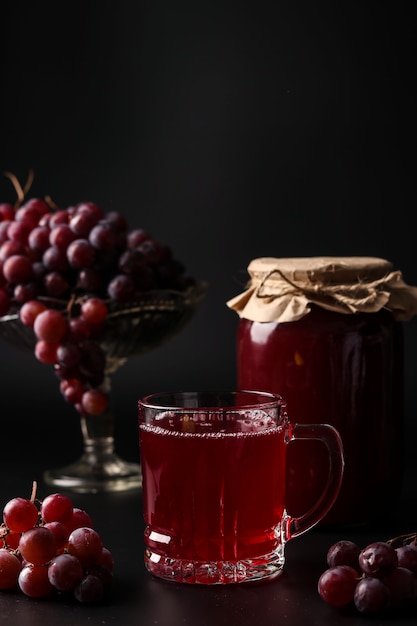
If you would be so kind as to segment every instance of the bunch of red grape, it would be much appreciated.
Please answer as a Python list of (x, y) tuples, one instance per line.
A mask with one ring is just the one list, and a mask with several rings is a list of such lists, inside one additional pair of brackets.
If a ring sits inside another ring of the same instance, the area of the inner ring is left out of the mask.
[(82, 604), (91, 604), (106, 601), (109, 597), (114, 577), (114, 562), (112, 554), (103, 544), (100, 534), (93, 527), (93, 521), (85, 510), (74, 507), (70, 498), (64, 494), (56, 493), (51, 494), (41, 501), (36, 498), (36, 487), (31, 498), (15, 497), (7, 502), (3, 510), (3, 521), (0, 527), (0, 590), (6, 591), (18, 588), (28, 597), (35, 598), (73, 597)]
[(18, 312), (22, 324), (33, 329), (36, 341), (35, 356), (42, 363), (54, 365), (63, 396), (81, 413), (97, 415), (105, 411), (108, 404), (107, 394), (101, 388), (105, 375), (105, 356), (99, 342), (110, 307), (132, 302), (143, 293), (153, 290), (167, 290), (184, 291), (195, 284), (195, 280), (187, 274), (182, 263), (175, 259), (169, 247), (158, 242), (141, 228), (129, 230), (126, 218), (117, 211), (105, 212), (94, 202), (84, 202), (62, 209), (43, 199), (35, 198), (24, 200), (22, 191), (15, 206), (8, 203), (0, 204), (0, 318)]
[(341, 607), (352, 605), (361, 613), (367, 615), (381, 614), (388, 610), (397, 611), (411, 606), (417, 602), (417, 535), (413, 534), (386, 541), (374, 541), (361, 550), (354, 542), (347, 540), (338, 541), (329, 548), (327, 555), (328, 567), (318, 579), (318, 592), (322, 599), (332, 606)]

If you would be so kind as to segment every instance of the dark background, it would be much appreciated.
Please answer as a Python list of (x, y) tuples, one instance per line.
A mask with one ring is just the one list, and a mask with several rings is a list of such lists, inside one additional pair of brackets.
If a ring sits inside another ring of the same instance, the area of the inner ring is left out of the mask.
[[(138, 2), (101, 0), (86, 2), (1, 2), (0, 12), (0, 172), (11, 171), (24, 183), (31, 167), (36, 174), (30, 196), (50, 195), (60, 207), (84, 200), (94, 200), (106, 210), (119, 210), (127, 216), (131, 227), (142, 227), (171, 247), (193, 275), (209, 283), (208, 295), (190, 324), (172, 341), (151, 353), (133, 358), (113, 377), (113, 406), (117, 419), (117, 446), (124, 457), (137, 458), (137, 401), (140, 395), (161, 389), (234, 386), (237, 315), (226, 307), (226, 301), (243, 290), (248, 262), (258, 256), (371, 255), (388, 258), (410, 284), (417, 285), (413, 221), (415, 204), (415, 23), (408, 11), (411, 3), (354, 0), (349, 2), (254, 2), (161, 0)], [(71, 407), (63, 402), (53, 372), (34, 358), (0, 342), (1, 437), (28, 460), (44, 455), (46, 465), (56, 459), (73, 461), (80, 442), (78, 420)], [(417, 349), (417, 318), (405, 324), (407, 445), (411, 456), (416, 434), (415, 353)], [(8, 178), (0, 178), (0, 201), (15, 201), (13, 188)]]

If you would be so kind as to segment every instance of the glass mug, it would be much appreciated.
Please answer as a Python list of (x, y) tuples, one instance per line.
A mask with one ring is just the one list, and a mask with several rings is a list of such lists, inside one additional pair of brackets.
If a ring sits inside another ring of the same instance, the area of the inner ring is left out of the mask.
[[(145, 564), (148, 571), (160, 578), (176, 582), (208, 584), (239, 583), (273, 578), (281, 572), (285, 563), (284, 550), (287, 542), (310, 529), (324, 517), (335, 501), (339, 492), (344, 468), (343, 446), (338, 432), (333, 426), (325, 424), (296, 424), (289, 421), (284, 400), (277, 394), (252, 391), (199, 391), (195, 392), (166, 392), (149, 395), (138, 401), (140, 452), (143, 479), (142, 493), (145, 528)], [(321, 496), (310, 510), (298, 517), (291, 517), (286, 510), (286, 449), (291, 442), (299, 439), (320, 440), (326, 445), (329, 462), (327, 483)]]

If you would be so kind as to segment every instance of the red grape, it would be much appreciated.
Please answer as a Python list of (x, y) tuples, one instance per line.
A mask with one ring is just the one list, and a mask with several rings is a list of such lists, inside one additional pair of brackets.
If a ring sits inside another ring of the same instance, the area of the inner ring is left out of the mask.
[(358, 575), (357, 571), (351, 567), (346, 565), (338, 565), (328, 569), (320, 576), (318, 584), (318, 591), (323, 600), (330, 605), (340, 607), (345, 606), (353, 601), (354, 596), (357, 583)]
[(23, 558), (28, 562), (35, 565), (42, 565), (47, 563), (55, 556), (57, 549), (56, 539), (54, 533), (49, 529), (43, 526), (31, 528), (23, 533), (19, 543), (19, 550)]
[(23, 304), (19, 311), (19, 315), (20, 319), (25, 326), (33, 327), (36, 318), (38, 314), (46, 310), (46, 305), (38, 300), (32, 300)]
[(38, 339), (48, 341), (59, 342), (65, 334), (67, 330), (67, 322), (64, 316), (58, 311), (52, 309), (48, 309), (38, 314), (33, 325), (35, 334)]
[(87, 239), (76, 239), (69, 244), (66, 252), (68, 261), (71, 267), (78, 269), (89, 267), (94, 263), (96, 255), (95, 249)]
[(42, 565), (27, 564), (23, 567), (19, 575), (18, 582), (19, 587), (26, 596), (33, 598), (42, 598), (47, 596), (51, 593), (53, 588), (48, 577), (48, 568)]
[(398, 566), (407, 568), (417, 575), (417, 546), (406, 544), (401, 546), (396, 549), (398, 561)]
[(92, 518), (90, 516), (85, 510), (75, 507), (71, 518), (66, 525), (69, 536), (72, 531), (78, 528), (85, 527), (93, 528), (94, 527)]
[(108, 308), (106, 303), (101, 299), (96, 297), (92, 297), (82, 303), (81, 308), (81, 314), (82, 318), (92, 325), (100, 324), (104, 322), (107, 316), (108, 312)]
[(42, 340), (38, 340), (35, 345), (34, 353), (36, 358), (42, 363), (51, 365), (57, 363), (57, 354), (59, 346), (58, 342)]
[(28, 245), (31, 250), (37, 251), (43, 253), (50, 245), (50, 241), (49, 239), (50, 235), (50, 231), (49, 227), (45, 226), (38, 226), (29, 233), (28, 240)]
[(47, 522), (57, 521), (62, 523), (66, 523), (71, 519), (73, 512), (73, 505), (71, 499), (66, 495), (59, 493), (55, 493), (47, 496), (42, 502), (40, 512), (44, 521)]
[(8, 501), (3, 510), (3, 520), (7, 527), (12, 531), (17, 533), (26, 531), (34, 526), (38, 518), (38, 510), (35, 504), (30, 500), (21, 497), (17, 497)]
[(50, 582), (54, 587), (60, 591), (67, 591), (73, 589), (82, 579), (84, 575), (84, 570), (80, 561), (77, 557), (67, 553), (64, 553), (53, 558), (48, 567), (47, 574)]
[(372, 576), (376, 578), (381, 578), (390, 573), (394, 568), (398, 566), (398, 557), (394, 548), (385, 542), (378, 541), (370, 544), (363, 550), (359, 553), (359, 564), (362, 571), (369, 576)]
[(105, 411), (108, 408), (109, 402), (108, 396), (103, 392), (98, 389), (92, 389), (85, 392), (82, 397), (81, 401), (82, 407), (85, 412), (90, 415), (99, 415)]
[(103, 547), (102, 541), (98, 532), (91, 528), (87, 527), (83, 527), (73, 530), (69, 537), (67, 544), (67, 549), (69, 553), (78, 558), (84, 567), (90, 566), (99, 562)]
[(4, 548), (0, 548), (0, 590), (5, 590), (10, 589), (16, 586), (18, 579), (18, 577), (22, 567), (20, 560), (15, 554)]
[(328, 551), (327, 556), (327, 563), (330, 568), (339, 565), (348, 565), (357, 570), (359, 569), (359, 565), (358, 558), (360, 553), (360, 549), (353, 541), (341, 540), (332, 545)]
[(5, 278), (8, 282), (15, 284), (29, 281), (33, 276), (33, 269), (31, 261), (28, 257), (22, 254), (13, 254), (4, 261), (2, 270)]
[(380, 613), (389, 606), (390, 597), (390, 593), (388, 588), (379, 578), (369, 577), (359, 581), (355, 590), (354, 597), (354, 603), (356, 607), (361, 613), (368, 614), (373, 614)]
[(13, 220), (15, 215), (15, 211), (14, 206), (8, 203), (0, 203), (0, 220), (2, 221), (9, 220)]
[(77, 586), (74, 591), (75, 598), (82, 604), (95, 604), (102, 601), (104, 594), (104, 587), (100, 578), (91, 574), (87, 574)]

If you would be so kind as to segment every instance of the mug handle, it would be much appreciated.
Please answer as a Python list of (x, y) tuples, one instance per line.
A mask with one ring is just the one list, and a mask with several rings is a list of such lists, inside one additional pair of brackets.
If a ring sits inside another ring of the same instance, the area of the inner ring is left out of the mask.
[(321, 496), (314, 506), (304, 514), (298, 517), (293, 517), (287, 514), (285, 518), (284, 530), (286, 542), (302, 534), (313, 527), (326, 515), (333, 505), (337, 498), (340, 490), (344, 471), (344, 456), (342, 440), (338, 431), (332, 426), (328, 424), (309, 424), (289, 423), (287, 432), (286, 443), (288, 444), (296, 440), (319, 440), (323, 442), (327, 449), (329, 457), (329, 469), (326, 483)]

